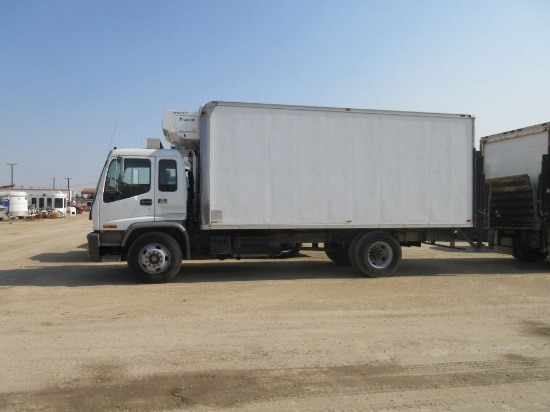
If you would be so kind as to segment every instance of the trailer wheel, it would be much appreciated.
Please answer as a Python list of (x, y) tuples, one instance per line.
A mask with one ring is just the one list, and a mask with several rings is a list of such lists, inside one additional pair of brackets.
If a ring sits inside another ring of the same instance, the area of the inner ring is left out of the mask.
[(396, 269), (400, 262), (402, 255), (401, 247), (398, 241), (392, 236), (384, 232), (373, 232), (362, 235), (354, 242), (353, 261), (355, 265), (363, 275), (371, 277), (382, 277), (391, 275)]
[(165, 283), (175, 278), (178, 273), (181, 266), (182, 256), (182, 252), (180, 246), (174, 238), (162, 232), (152, 232), (140, 236), (133, 242), (128, 251), (127, 258), (128, 266), (139, 281), (146, 283)]
[(348, 250), (339, 248), (336, 244), (326, 244), (325, 247), (325, 253), (327, 257), (335, 263), (339, 265), (347, 266), (352, 264), (351, 263), (349, 256)]
[(289, 243), (287, 244), (281, 244), (281, 253), (276, 257), (282, 259), (288, 258), (292, 258), (298, 256), (302, 247), (302, 243)]
[(537, 249), (528, 248), (524, 248), (514, 243), (512, 253), (515, 258), (520, 261), (526, 262), (530, 262), (535, 263), (544, 261), (548, 256), (548, 252), (541, 252)]

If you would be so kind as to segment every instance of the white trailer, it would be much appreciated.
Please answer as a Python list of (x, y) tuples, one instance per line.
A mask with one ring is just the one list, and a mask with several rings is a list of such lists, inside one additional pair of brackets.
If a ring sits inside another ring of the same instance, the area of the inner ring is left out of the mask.
[(0, 194), (0, 196), (3, 200), (4, 207), (8, 208), (0, 216), (0, 218), (9, 217), (10, 219), (14, 218), (18, 218), (22, 219), (28, 215), (28, 203), (27, 205), (28, 193), (21, 191), (15, 191), (11, 190)]
[(486, 186), (486, 227), (489, 231), (489, 239), (490, 245), (510, 247), (513, 254), (517, 259), (524, 261), (542, 261), (548, 257), (550, 202), (550, 164), (548, 159), (550, 142), (550, 122), (489, 136), (481, 138)]
[(69, 209), (67, 199), (67, 194), (61, 191), (53, 190), (28, 190), (28, 205), (38, 211), (56, 211), (62, 213), (63, 215), (68, 214)]
[(476, 219), (474, 204), (476, 200), (474, 181), (474, 117), (467, 115), (217, 102), (210, 102), (198, 112), (164, 112), (163, 133), (174, 149), (116, 149), (110, 153), (100, 179), (91, 213), (95, 231), (88, 236), (90, 258), (99, 262), (107, 254), (119, 255), (141, 279), (148, 282), (169, 280), (177, 274), (182, 258), (209, 257), (219, 258), (280, 255), (281, 251), (302, 243), (323, 243), (330, 259), (341, 264), (352, 264), (366, 276), (381, 276), (393, 273), (401, 258), (401, 246), (417, 246), (426, 241), (453, 241), (459, 233), (473, 230)]

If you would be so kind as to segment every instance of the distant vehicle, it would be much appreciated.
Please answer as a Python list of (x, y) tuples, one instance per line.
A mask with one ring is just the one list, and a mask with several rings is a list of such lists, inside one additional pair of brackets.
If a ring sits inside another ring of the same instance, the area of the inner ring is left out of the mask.
[(197, 112), (169, 111), (164, 113), (163, 130), (173, 149), (115, 149), (110, 152), (101, 175), (91, 211), (94, 231), (87, 236), (91, 261), (98, 262), (108, 255), (118, 256), (142, 282), (164, 282), (176, 277), (183, 259), (218, 258), (277, 257), (286, 253), (295, 254), (301, 243), (323, 243), (328, 257), (336, 263), (352, 265), (365, 276), (386, 276), (395, 271), (401, 259), (401, 246), (420, 246), (422, 242), (451, 241), (475, 228), (478, 208), (475, 183), (474, 117), (462, 115), (219, 102), (210, 102)]
[(534, 262), (545, 260), (548, 256), (550, 240), (550, 161), (549, 156), (550, 122), (488, 136), (481, 139), (486, 183), (487, 211), (486, 227), (489, 231), (489, 244), (510, 247), (515, 259)]

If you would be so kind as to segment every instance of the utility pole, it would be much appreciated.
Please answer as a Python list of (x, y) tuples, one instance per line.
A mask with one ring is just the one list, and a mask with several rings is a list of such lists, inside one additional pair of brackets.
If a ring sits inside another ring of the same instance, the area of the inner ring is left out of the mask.
[(69, 181), (73, 178), (64, 178), (67, 179), (67, 185), (68, 193), (68, 197), (69, 205), (71, 201), (70, 188)]
[(11, 186), (14, 186), (13, 171), (13, 167), (18, 164), (16, 163), (7, 163), (7, 165), (11, 166)]

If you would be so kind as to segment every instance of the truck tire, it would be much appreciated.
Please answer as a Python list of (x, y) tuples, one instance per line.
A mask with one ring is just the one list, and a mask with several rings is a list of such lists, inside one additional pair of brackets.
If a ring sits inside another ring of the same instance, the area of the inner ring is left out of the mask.
[(544, 261), (548, 256), (548, 252), (541, 252), (537, 249), (527, 248), (522, 247), (516, 244), (514, 244), (512, 253), (515, 258), (520, 261), (526, 262), (530, 262), (535, 263)]
[(356, 236), (352, 238), (351, 242), (348, 249), (348, 258), (352, 266), (358, 270), (360, 270), (355, 260), (355, 251), (358, 240), (364, 235), (362, 234), (357, 234)]
[(293, 258), (299, 255), (302, 245), (301, 243), (290, 243), (286, 244), (281, 244), (281, 253), (276, 257), (280, 259)]
[(353, 255), (352, 261), (358, 270), (364, 275), (370, 277), (381, 277), (390, 276), (396, 269), (400, 262), (402, 255), (401, 247), (398, 241), (392, 236), (385, 232), (378, 231), (365, 234), (357, 238), (354, 244)]
[(140, 236), (133, 242), (128, 251), (127, 258), (127, 262), (130, 269), (138, 281), (145, 283), (164, 283), (174, 279), (180, 270), (182, 259), (182, 252), (179, 244), (173, 237), (161, 232), (151, 232)]
[(325, 247), (325, 252), (326, 256), (336, 264), (346, 266), (351, 265), (351, 262), (349, 256), (348, 250), (341, 248), (334, 244), (326, 244)]

